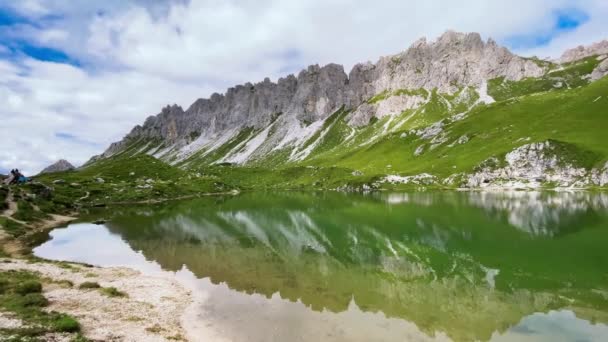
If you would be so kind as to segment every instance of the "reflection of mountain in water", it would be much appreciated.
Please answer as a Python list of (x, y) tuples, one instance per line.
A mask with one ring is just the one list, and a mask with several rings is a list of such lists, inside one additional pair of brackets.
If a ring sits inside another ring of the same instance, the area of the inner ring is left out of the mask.
[(421, 192), (417, 193), (394, 193), (383, 195), (383, 199), (388, 203), (393, 204), (410, 203), (423, 206), (430, 206), (437, 205), (437, 200), (449, 203), (462, 205), (463, 203), (484, 209), (492, 215), (496, 215), (498, 220), (505, 218), (512, 226), (534, 235), (555, 236), (575, 231), (582, 227), (601, 221), (600, 215), (604, 215), (608, 207), (608, 194), (578, 191), (570, 192), (510, 191), (494, 192), (445, 193), (438, 197), (436, 193)]
[[(156, 207), (117, 212), (108, 227), (125, 238), (131, 246), (169, 270), (180, 270), (184, 264), (199, 277), (208, 277), (215, 283), (225, 282), (229, 287), (242, 292), (263, 294), (268, 297), (277, 292), (291, 301), (300, 300), (315, 310), (344, 311), (353, 299), (363, 311), (383, 311), (386, 315), (411, 320), (426, 332), (444, 331), (456, 340), (488, 339), (493, 331), (506, 329), (527, 314), (565, 305), (565, 298), (578, 298), (575, 304), (591, 311), (606, 307), (606, 300), (590, 290), (603, 288), (604, 280), (595, 263), (608, 261), (602, 250), (607, 240), (606, 233), (592, 227), (607, 220), (593, 209), (571, 212), (578, 216), (580, 212), (593, 216), (592, 220), (580, 219), (583, 225), (578, 232), (559, 239), (533, 238), (512, 228), (508, 215), (487, 215), (485, 210), (500, 212), (499, 204), (506, 208), (520, 208), (506, 205), (508, 198), (486, 200), (490, 209), (478, 210), (479, 197), (470, 194), (408, 194), (408, 204), (387, 204), (386, 196), (347, 196), (339, 194), (289, 194), (277, 195), (251, 194), (225, 200), (208, 199)], [(567, 218), (558, 217), (558, 222), (568, 222)], [(571, 211), (558, 211), (565, 215)]]
[(535, 235), (555, 236), (575, 231), (601, 220), (596, 211), (606, 210), (608, 206), (608, 194), (594, 194), (587, 192), (565, 192), (561, 193), (547, 192), (535, 192), (511, 191), (496, 193), (474, 192), (470, 193), (469, 200), (471, 204), (485, 209), (490, 212), (495, 211), (506, 214), (511, 225)]

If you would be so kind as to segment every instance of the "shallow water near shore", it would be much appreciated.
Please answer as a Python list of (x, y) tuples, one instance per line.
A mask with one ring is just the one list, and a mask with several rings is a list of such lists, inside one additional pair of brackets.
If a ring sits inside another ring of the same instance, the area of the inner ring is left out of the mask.
[(128, 266), (148, 274), (171, 275), (190, 288), (197, 299), (184, 325), (191, 333), (231, 341), (375, 341), (443, 340), (466, 341), (603, 341), (608, 339), (608, 218), (608, 194), (580, 192), (439, 192), (348, 194), (331, 192), (315, 193), (286, 192), (282, 193), (248, 193), (237, 196), (215, 197), (145, 206), (109, 208), (96, 214), (109, 220), (103, 225), (77, 223), (50, 232), (51, 239), (34, 250), (35, 255), (50, 259), (84, 262), (101, 266)]

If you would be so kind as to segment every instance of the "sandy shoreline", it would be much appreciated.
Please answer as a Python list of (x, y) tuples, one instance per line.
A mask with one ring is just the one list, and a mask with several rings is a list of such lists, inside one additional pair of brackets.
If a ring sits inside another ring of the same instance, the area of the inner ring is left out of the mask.
[[(91, 267), (75, 264), (61, 264), (49, 262), (30, 263), (21, 259), (3, 259), (0, 263), (0, 271), (23, 270), (37, 273), (50, 280), (44, 284), (43, 291), (50, 303), (47, 309), (69, 314), (79, 320), (82, 326), (82, 333), (91, 340), (114, 341), (178, 341), (213, 340), (200, 335), (195, 337), (184, 329), (185, 326), (193, 327), (194, 322), (188, 322), (194, 317), (193, 298), (191, 292), (177, 281), (168, 276), (149, 276), (128, 268), (113, 268)], [(103, 287), (114, 287), (128, 295), (127, 297), (107, 297), (95, 289), (79, 289), (78, 286), (85, 282), (96, 282)], [(68, 287), (54, 283), (62, 280), (72, 282), (74, 286)], [(4, 317), (6, 321), (10, 323), (10, 318)]]

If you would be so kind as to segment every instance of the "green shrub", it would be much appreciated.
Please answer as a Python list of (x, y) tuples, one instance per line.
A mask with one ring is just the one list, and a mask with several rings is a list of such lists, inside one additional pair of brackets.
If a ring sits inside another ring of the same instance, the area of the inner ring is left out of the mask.
[(60, 315), (52, 324), (53, 329), (58, 332), (63, 332), (72, 333), (80, 331), (80, 324), (73, 318), (67, 315)]
[(79, 289), (97, 289), (102, 287), (96, 282), (85, 282), (81, 284), (80, 283)]
[(100, 290), (102, 294), (103, 294), (110, 297), (127, 297), (127, 294), (121, 291), (120, 291), (114, 287), (109, 287), (107, 288), (103, 288)]
[(0, 279), (0, 294), (4, 294), (6, 290), (7, 290), (9, 286), (9, 282), (5, 279)]
[(27, 307), (44, 307), (48, 305), (48, 301), (42, 294), (38, 293), (30, 293), (23, 296), (20, 301), (22, 306)]
[(15, 287), (15, 292), (19, 294), (24, 295), (32, 293), (41, 293), (42, 291), (42, 284), (39, 282), (35, 280), (30, 280), (22, 282)]

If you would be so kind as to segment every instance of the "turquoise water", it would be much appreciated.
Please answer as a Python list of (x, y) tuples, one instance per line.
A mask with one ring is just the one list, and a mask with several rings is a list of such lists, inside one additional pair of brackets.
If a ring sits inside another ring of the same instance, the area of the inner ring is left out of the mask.
[(34, 250), (36, 255), (53, 259), (77, 261), (106, 266), (129, 266), (150, 274), (170, 274), (192, 289), (197, 297), (194, 320), (200, 322), (198, 328), (237, 341), (399, 341), (407, 340), (504, 341), (602, 341), (608, 339), (608, 252), (608, 194), (570, 193), (510, 192), (506, 193), (452, 192), (354, 194), (332, 193), (293, 193), (250, 193), (228, 197), (215, 197), (150, 206), (111, 208), (90, 215), (109, 219), (105, 225), (78, 223), (52, 232), (49, 241)]

